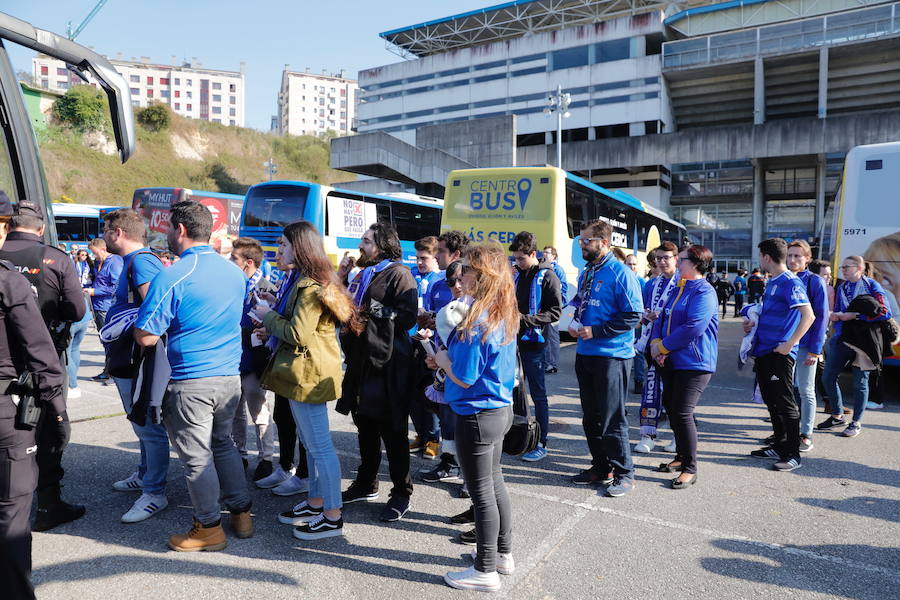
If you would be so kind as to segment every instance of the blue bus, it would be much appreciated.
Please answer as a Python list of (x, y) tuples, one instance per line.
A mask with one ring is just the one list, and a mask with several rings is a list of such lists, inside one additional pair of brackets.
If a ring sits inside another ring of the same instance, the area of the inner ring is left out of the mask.
[(245, 197), (240, 222), (240, 235), (257, 239), (263, 246), (267, 259), (274, 263), (274, 255), (284, 227), (288, 224), (302, 219), (310, 222), (323, 234), (326, 253), (336, 267), (346, 252), (357, 256), (359, 240), (373, 222), (391, 223), (400, 237), (404, 263), (410, 266), (415, 264), (414, 242), (422, 237), (439, 235), (443, 200), (408, 194), (386, 194), (380, 195), (340, 189), (315, 183), (290, 181), (270, 181), (251, 186)]

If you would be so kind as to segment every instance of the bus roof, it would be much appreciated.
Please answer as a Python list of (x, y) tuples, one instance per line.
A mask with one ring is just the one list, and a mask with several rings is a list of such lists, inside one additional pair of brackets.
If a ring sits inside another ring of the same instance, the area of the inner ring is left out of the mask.
[(316, 186), (327, 187), (337, 192), (358, 196), (375, 198), (393, 202), (399, 201), (404, 203), (425, 206), (438, 207), (443, 206), (443, 200), (427, 196), (422, 196), (404, 193), (402, 195), (398, 193), (377, 194), (327, 186), (320, 184), (309, 182), (297, 181), (279, 180), (277, 181), (268, 181), (255, 184), (250, 188), (264, 187), (272, 185), (289, 185), (301, 187), (311, 187)]
[(92, 205), (84, 204), (62, 203), (52, 203), (52, 209), (54, 216), (99, 216), (99, 210), (108, 207), (105, 205)]

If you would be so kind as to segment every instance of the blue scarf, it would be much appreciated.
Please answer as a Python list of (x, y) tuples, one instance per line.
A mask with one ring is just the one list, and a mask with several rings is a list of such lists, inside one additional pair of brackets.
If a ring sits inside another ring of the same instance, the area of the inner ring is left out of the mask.
[[(284, 316), (284, 312), (292, 288), (294, 284), (299, 278), (299, 271), (293, 270), (288, 276), (283, 279), (277, 295), (276, 306), (272, 308), (280, 315)], [(266, 344), (267, 348), (274, 352), (280, 340), (275, 335), (270, 335)]]
[(249, 301), (252, 293), (256, 288), (263, 275), (262, 271), (261, 269), (257, 269), (252, 276), (248, 278), (246, 286), (246, 296), (245, 303)]
[(576, 301), (572, 303), (576, 309), (576, 313), (575, 317), (578, 322), (581, 322), (583, 313), (590, 297), (590, 294), (594, 279), (598, 271), (604, 267), (614, 256), (611, 251), (599, 261), (595, 263), (589, 263), (582, 274), (580, 281)]
[(385, 259), (376, 265), (366, 267), (358, 273), (349, 287), (349, 293), (353, 296), (354, 302), (357, 306), (361, 306), (366, 292), (374, 276), (393, 264), (393, 260)]

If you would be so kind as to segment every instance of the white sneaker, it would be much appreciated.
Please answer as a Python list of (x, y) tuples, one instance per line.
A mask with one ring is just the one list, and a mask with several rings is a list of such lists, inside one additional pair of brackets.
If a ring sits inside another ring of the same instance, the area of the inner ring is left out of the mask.
[(289, 496), (309, 491), (309, 482), (307, 478), (301, 478), (294, 475), (285, 480), (280, 484), (272, 489), (273, 494), (281, 496)]
[(866, 405), (865, 406), (866, 410), (881, 410), (885, 407), (883, 403), (878, 403), (870, 401), (867, 401)]
[(639, 442), (635, 446), (633, 451), (637, 453), (648, 453), (652, 452), (655, 447), (656, 442), (653, 437), (647, 436), (642, 436)]
[(274, 488), (292, 476), (292, 471), (284, 471), (282, 467), (278, 464), (276, 464), (275, 468), (270, 475), (255, 482), (255, 485), (260, 488), (265, 489)]
[(477, 571), (473, 566), (463, 571), (446, 573), (444, 577), (445, 582), (450, 586), (457, 589), (472, 590), (490, 592), (495, 592), (500, 591), (501, 585), (498, 572), (484, 573)]
[(122, 523), (136, 523), (147, 519), (169, 506), (167, 498), (164, 494), (157, 495), (153, 494), (143, 493), (133, 505), (130, 510), (121, 517)]
[(112, 486), (114, 490), (126, 492), (133, 491), (142, 492), (142, 480), (136, 470), (130, 476), (125, 479), (114, 482)]
[(76, 399), (80, 399), (82, 396), (82, 390), (78, 387), (73, 388), (68, 388), (67, 393), (67, 399), (69, 400)]
[(666, 445), (664, 446), (663, 450), (666, 452), (670, 453), (674, 453), (677, 451), (676, 442), (674, 439)]
[[(515, 563), (511, 553), (498, 553), (496, 555), (496, 571), (503, 575), (512, 575), (515, 570)], [(473, 548), (471, 554), (473, 561), (477, 559), (477, 548)]]

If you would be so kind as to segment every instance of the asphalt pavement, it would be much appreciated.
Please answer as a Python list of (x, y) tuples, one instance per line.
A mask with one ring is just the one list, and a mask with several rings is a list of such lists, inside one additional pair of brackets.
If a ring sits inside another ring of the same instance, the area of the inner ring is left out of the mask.
[[(652, 470), (673, 456), (660, 451), (636, 456), (636, 490), (622, 498), (604, 498), (603, 489), (574, 486), (568, 478), (589, 464), (574, 373), (574, 345), (564, 345), (559, 374), (547, 376), (551, 407), (550, 456), (536, 464), (505, 456), (503, 466), (513, 503), (515, 574), (502, 577), (503, 589), (496, 597), (539, 600), (556, 599), (844, 598), (881, 600), (900, 597), (900, 406), (895, 398), (881, 411), (867, 411), (859, 437), (843, 438), (831, 433), (815, 433), (813, 451), (804, 455), (802, 468), (789, 474), (769, 471), (770, 462), (748, 456), (771, 431), (764, 407), (750, 402), (752, 372), (736, 369), (740, 323), (730, 318), (721, 323), (719, 368), (699, 405), (699, 483), (682, 491), (668, 489), (671, 476)], [(383, 461), (379, 501), (345, 506), (345, 536), (302, 543), (275, 517), (303, 497), (281, 498), (251, 485), (256, 534), (243, 541), (230, 535), (227, 549), (213, 553), (175, 553), (166, 548), (167, 536), (190, 528), (192, 510), (179, 463), (174, 453), (168, 482), (169, 508), (145, 522), (128, 526), (118, 521), (138, 495), (112, 491), (111, 483), (132, 473), (138, 461), (138, 445), (114, 388), (89, 381), (100, 369), (103, 354), (93, 330), (85, 340), (80, 378), (83, 398), (71, 401), (72, 439), (65, 456), (64, 498), (88, 506), (85, 518), (34, 536), (34, 578), (39, 599), (140, 599), (313, 598), (320, 600), (352, 598), (432, 599), (482, 596), (446, 587), (442, 574), (470, 566), (469, 547), (456, 542), (463, 528), (449, 524), (447, 518), (466, 509), (469, 501), (457, 498), (460, 484), (415, 484), (411, 511), (400, 523), (380, 523), (377, 518), (390, 486)], [(357, 467), (356, 435), (350, 419), (331, 411), (331, 423), (346, 487)], [(631, 395), (628, 401), (632, 443), (636, 442), (639, 396)], [(429, 469), (435, 462), (412, 458), (412, 470)]]

